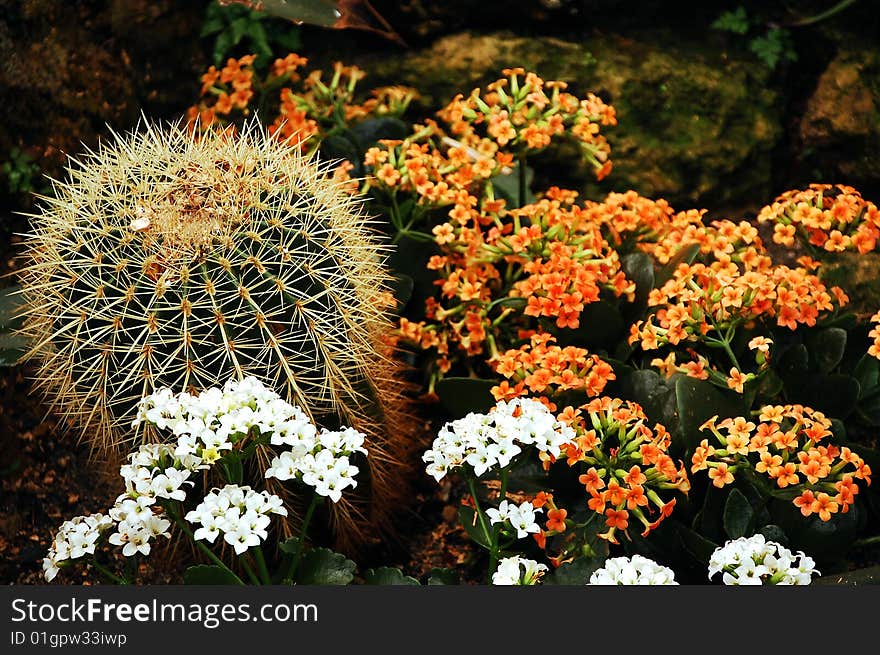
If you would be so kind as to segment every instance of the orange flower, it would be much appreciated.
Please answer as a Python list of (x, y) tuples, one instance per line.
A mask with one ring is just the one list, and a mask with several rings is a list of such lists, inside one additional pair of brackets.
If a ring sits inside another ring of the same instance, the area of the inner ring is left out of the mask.
[(803, 516), (808, 517), (814, 512), (813, 505), (816, 499), (812, 491), (806, 489), (801, 495), (794, 499), (793, 504), (799, 508)]
[(550, 509), (547, 514), (548, 518), (546, 525), (546, 529), (549, 531), (564, 532), (566, 529), (566, 525), (565, 520), (568, 512), (564, 509)]
[(587, 472), (579, 476), (578, 481), (585, 486), (587, 492), (592, 494), (605, 487), (605, 483), (599, 475), (595, 467), (590, 467)]
[(734, 389), (738, 393), (742, 394), (744, 389), (744, 385), (750, 378), (749, 374), (743, 374), (735, 367), (730, 369), (730, 374), (727, 380), (727, 384), (730, 389)]
[(714, 467), (710, 467), (708, 473), (713, 485), (719, 488), (731, 483), (734, 481), (734, 477), (727, 464), (721, 462)]
[(819, 514), (821, 521), (829, 521), (831, 518), (831, 514), (838, 512), (838, 505), (836, 501), (826, 493), (822, 492), (817, 495), (811, 506), (812, 512)]
[(632, 487), (643, 485), (647, 478), (641, 471), (640, 467), (636, 465), (633, 465), (627, 474), (623, 478), (625, 483)]
[(616, 529), (625, 530), (628, 526), (628, 521), (629, 513), (625, 510), (617, 510), (609, 507), (605, 512), (606, 520), (606, 526)]

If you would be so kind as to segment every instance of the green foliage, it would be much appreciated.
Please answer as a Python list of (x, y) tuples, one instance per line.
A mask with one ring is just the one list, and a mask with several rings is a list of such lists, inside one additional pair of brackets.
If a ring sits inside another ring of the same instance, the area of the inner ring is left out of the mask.
[(209, 4), (201, 32), (202, 37), (214, 37), (212, 56), (214, 64), (219, 67), (241, 45), (246, 46), (245, 50), (256, 54), (257, 58), (254, 63), (257, 68), (264, 68), (274, 56), (298, 49), (301, 45), (299, 29), (290, 22), (274, 19), (264, 12), (254, 10), (239, 4), (222, 5), (215, 1)]
[(750, 30), (750, 24), (745, 7), (740, 6), (736, 9), (722, 13), (711, 25), (713, 29), (730, 32), (741, 35), (745, 35)]
[(749, 50), (753, 53), (769, 68), (773, 71), (781, 62), (797, 62), (797, 56), (789, 29), (773, 26), (765, 28), (766, 23), (759, 17), (749, 17), (745, 8), (741, 6), (735, 10), (724, 12), (711, 24), (711, 28), (745, 37), (749, 33), (748, 44)]
[(32, 158), (26, 153), (17, 148), (12, 148), (8, 154), (8, 158), (0, 166), (0, 172), (4, 178), (7, 192), (11, 195), (27, 194), (42, 189), (44, 185), (39, 182), (40, 168)]
[(368, 585), (414, 586), (420, 586), (419, 581), (410, 576), (405, 576), (399, 569), (388, 567), (380, 567), (376, 569), (369, 569), (364, 575), (364, 583)]
[(771, 69), (775, 69), (780, 62), (796, 62), (798, 58), (789, 31), (781, 28), (771, 28), (763, 35), (757, 36), (750, 41), (749, 49)]
[(343, 555), (324, 548), (317, 548), (308, 551), (304, 554), (299, 566), (295, 583), (303, 585), (346, 585), (353, 581), (357, 565)]
[(29, 342), (25, 336), (17, 332), (21, 327), (21, 319), (19, 315), (21, 304), (20, 286), (15, 285), (0, 289), (0, 366), (10, 366), (15, 364), (26, 350)]
[(227, 569), (216, 565), (196, 565), (187, 568), (184, 574), (184, 584), (189, 585), (231, 585), (240, 584), (235, 575)]

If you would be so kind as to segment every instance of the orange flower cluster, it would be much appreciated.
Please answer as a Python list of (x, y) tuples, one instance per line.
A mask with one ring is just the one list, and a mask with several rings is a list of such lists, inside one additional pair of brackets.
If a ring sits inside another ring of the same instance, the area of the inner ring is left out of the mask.
[(772, 265), (768, 258), (749, 248), (743, 271), (734, 261), (716, 261), (711, 264), (681, 264), (671, 279), (649, 294), (649, 306), (659, 308), (647, 319), (631, 326), (629, 344), (639, 342), (644, 350), (652, 350), (668, 344), (674, 346), (686, 342), (705, 341), (711, 329), (718, 337), (744, 323), (760, 319), (775, 321), (776, 325), (794, 330), (801, 324), (813, 326), (822, 312), (834, 310), (849, 301), (838, 287), (827, 288), (818, 277), (801, 267), (793, 269), (783, 265)]
[(595, 355), (590, 355), (586, 349), (570, 346), (562, 347), (553, 344), (555, 337), (546, 333), (537, 333), (531, 336), (530, 344), (504, 352), (491, 362), (494, 370), (507, 378), (491, 390), (496, 401), (507, 400), (520, 396), (539, 395), (551, 397), (562, 391), (583, 391), (590, 397), (601, 395), (608, 381), (616, 379), (611, 366)]
[(211, 66), (201, 78), (202, 85), (201, 90), (202, 101), (188, 109), (187, 116), (190, 126), (198, 122), (199, 129), (205, 129), (215, 124), (221, 116), (229, 116), (234, 110), (245, 111), (254, 95), (253, 87), (254, 77), (253, 63), (256, 55), (248, 55), (237, 59), (230, 58), (222, 69), (218, 70), (215, 66)]
[[(660, 494), (673, 490), (688, 493), (690, 485), (683, 463), (676, 464), (667, 453), (671, 438), (664, 426), (657, 424), (651, 429), (641, 406), (632, 402), (601, 396), (575, 410), (569, 406), (558, 418), (575, 428), (577, 435), (574, 444), (563, 446), (562, 455), (570, 467), (580, 467), (581, 473), (578, 479), (589, 495), (588, 508), (605, 517), (606, 531), (598, 536), (617, 544), (616, 533), (627, 530), (633, 517), (641, 523), (644, 529), (641, 535), (646, 536), (670, 515), (677, 499), (663, 500)], [(547, 468), (553, 459), (548, 454), (541, 454)]]
[(868, 354), (876, 358), (880, 359), (880, 311), (879, 311), (871, 317), (870, 321), (875, 324), (869, 333), (869, 338), (873, 339), (873, 343), (868, 349)]
[[(422, 348), (444, 347), (438, 373), (449, 366), (449, 353), (460, 353), (468, 357), (481, 353), (488, 346), (489, 362), (493, 367), (499, 352), (510, 349), (537, 331), (545, 331), (547, 321), (557, 328), (578, 328), (581, 314), (587, 304), (598, 301), (603, 293), (631, 298), (635, 288), (622, 271), (618, 254), (609, 245), (583, 209), (574, 204), (577, 193), (553, 188), (541, 200), (510, 212), (491, 198), (480, 201), (460, 190), (449, 213), (452, 220), (434, 227), (434, 237), (443, 254), (431, 257), (428, 267), (439, 272), (440, 300), (429, 299), (426, 317), (435, 324), (404, 322), (399, 333), (403, 339)], [(501, 393), (512, 393), (509, 383)]]
[(521, 159), (527, 151), (539, 151), (545, 148), (559, 135), (568, 134), (574, 137), (581, 147), (584, 158), (594, 166), (598, 180), (604, 177), (611, 171), (610, 147), (600, 131), (601, 126), (616, 126), (615, 109), (591, 93), (582, 99), (564, 91), (568, 84), (560, 81), (545, 81), (533, 73), (520, 68), (502, 70), (504, 77), (488, 85), (484, 92), (477, 88), (466, 98), (459, 94), (438, 114), (450, 127), (451, 134), (465, 146), (480, 151), (496, 148), (517, 153)]
[(450, 216), (465, 222), (469, 219), (478, 200), (469, 192), (489, 178), (502, 172), (510, 164), (510, 157), (504, 157), (502, 153), (487, 154), (471, 151), (461, 145), (442, 148), (440, 143), (448, 145), (437, 123), (429, 120), (423, 125), (416, 125), (413, 134), (402, 140), (381, 140), (379, 146), (368, 148), (363, 162), (372, 170), (372, 177), (365, 186), (365, 190), (376, 187), (389, 197), (402, 193), (414, 197), (420, 207), (433, 208), (456, 205), (455, 213), (450, 212)]
[(199, 130), (219, 123), (222, 127), (228, 124), (236, 111), (245, 116), (250, 112), (250, 103), (260, 96), (264, 101), (275, 92), (279, 101), (277, 117), (269, 125), (269, 131), (292, 144), (311, 149), (335, 127), (343, 127), (373, 116), (400, 116), (417, 94), (413, 89), (399, 86), (378, 88), (372, 91), (372, 97), (361, 103), (355, 101), (357, 83), (366, 75), (359, 68), (336, 63), (330, 80), (325, 83), (319, 70), (312, 71), (303, 79), (298, 71), (308, 63), (307, 58), (291, 53), (275, 60), (265, 78), (257, 77), (253, 64), (256, 56), (250, 55), (237, 59), (230, 59), (220, 71), (213, 66), (202, 76), (201, 98), (197, 104), (188, 110), (188, 120), (192, 127), (198, 119)]
[(860, 490), (854, 480), (862, 480), (870, 486), (871, 469), (863, 459), (846, 447), (839, 448), (829, 442), (831, 422), (822, 413), (801, 405), (766, 406), (759, 411), (757, 424), (742, 417), (730, 418), (717, 422), (717, 415), (700, 427), (712, 432), (720, 448), (711, 445), (708, 439), (703, 439), (692, 456), (692, 472), (707, 470), (713, 485), (719, 489), (734, 482), (734, 474), (743, 469), (752, 470), (773, 480), (779, 489), (791, 489), (794, 504), (805, 517), (816, 513), (822, 521), (828, 521), (835, 512), (847, 512)]
[(770, 205), (763, 208), (757, 217), (760, 222), (774, 222), (773, 242), (786, 246), (792, 246), (796, 237), (813, 246), (828, 252), (841, 252), (847, 250), (855, 250), (862, 254), (874, 250), (880, 237), (880, 211), (874, 203), (865, 200), (854, 188), (845, 185), (811, 184), (807, 190), (791, 190), (781, 195)]

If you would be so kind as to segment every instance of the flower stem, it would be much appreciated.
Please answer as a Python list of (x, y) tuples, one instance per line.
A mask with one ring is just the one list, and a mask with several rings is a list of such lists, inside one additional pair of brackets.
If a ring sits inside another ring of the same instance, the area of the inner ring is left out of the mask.
[(271, 577), (268, 570), (262, 547), (258, 545), (254, 550), (254, 555), (258, 568), (259, 573), (263, 583), (268, 585), (272, 583)]
[(299, 538), (297, 544), (290, 566), (289, 565), (285, 579), (293, 580), (293, 577), (297, 570), (301, 557), (308, 527), (314, 512), (320, 501), (320, 496), (316, 493), (314, 493), (310, 504), (306, 512), (302, 525)]
[(253, 585), (257, 586), (261, 585), (260, 579), (257, 576), (248, 562), (246, 558), (241, 558), (241, 562), (244, 569), (249, 579)]
[(167, 508), (169, 514), (173, 519), (176, 524), (187, 536), (212, 562), (226, 571), (233, 577), (238, 585), (245, 586), (245, 583), (214, 553), (200, 540), (196, 540), (191, 529), (170, 504)]
[(130, 583), (125, 578), (118, 576), (102, 565), (95, 560), (91, 560), (91, 565), (95, 568), (106, 577), (113, 582), (120, 585), (129, 585)]
[(491, 582), (491, 578), (497, 566), (498, 556), (497, 542), (494, 529), (490, 530), (489, 525), (478, 501), (476, 491), (474, 478), (467, 475), (467, 482), (482, 529), (486, 540), (489, 544), (488, 548), (490, 552), (490, 561), (488, 573), (489, 582)]

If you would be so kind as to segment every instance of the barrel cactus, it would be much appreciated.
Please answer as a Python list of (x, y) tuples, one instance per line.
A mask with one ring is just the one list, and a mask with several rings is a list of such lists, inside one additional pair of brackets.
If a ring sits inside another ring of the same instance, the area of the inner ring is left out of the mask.
[(368, 505), (348, 505), (336, 517), (352, 530), (378, 521), (400, 492), (407, 447), (407, 427), (397, 366), (382, 342), (389, 329), (389, 274), (383, 266), (385, 251), (358, 200), (332, 180), (327, 167), (268, 136), (255, 122), (238, 134), (209, 132), (196, 138), (180, 127), (147, 124), (131, 135), (117, 135), (69, 166), (65, 182), (57, 181), (33, 218), (23, 278), (27, 332), (39, 365), (35, 379), (50, 403), (100, 454), (109, 455), (154, 436), (131, 428), (139, 399), (160, 387), (197, 392), (235, 377), (255, 375), (325, 426), (352, 425), (368, 435), (369, 464)]

